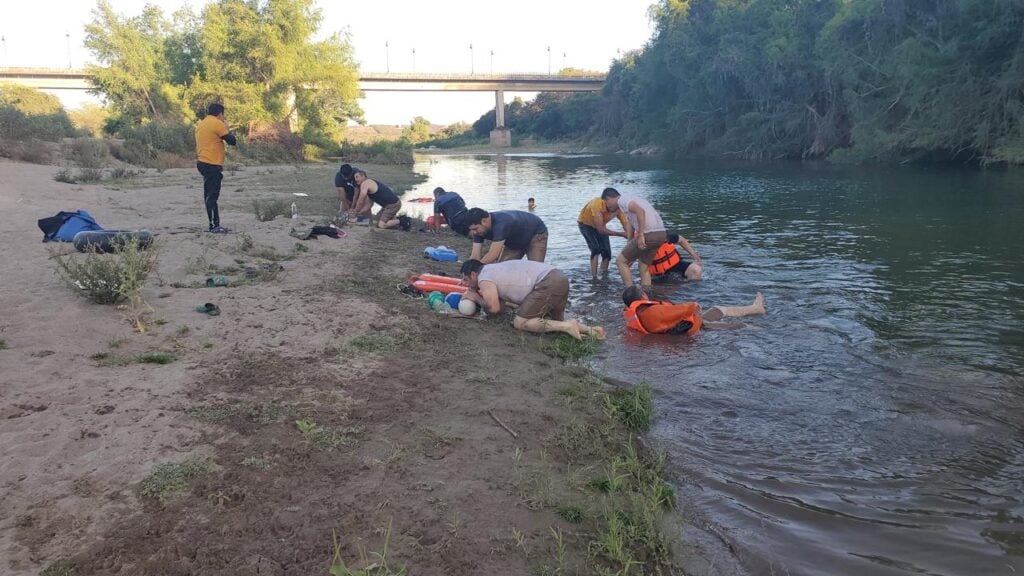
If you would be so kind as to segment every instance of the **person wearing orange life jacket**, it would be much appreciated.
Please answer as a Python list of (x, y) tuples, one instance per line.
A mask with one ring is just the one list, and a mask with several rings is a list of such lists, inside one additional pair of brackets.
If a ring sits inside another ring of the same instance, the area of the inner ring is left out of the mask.
[[(649, 268), (653, 282), (659, 283), (668, 281), (673, 275), (678, 274), (681, 279), (689, 281), (697, 281), (702, 279), (702, 260), (685, 237), (675, 233), (667, 233), (668, 241), (660, 246)], [(683, 260), (676, 248), (677, 244), (690, 256), (691, 261)]]
[(628, 328), (644, 334), (661, 333), (693, 335), (703, 328), (711, 329), (736, 328), (743, 325), (719, 322), (722, 318), (761, 315), (766, 314), (765, 299), (759, 291), (752, 304), (745, 306), (716, 306), (704, 312), (697, 302), (675, 303), (664, 301), (651, 300), (641, 288), (634, 285), (625, 289), (622, 296), (626, 308), (623, 314)]

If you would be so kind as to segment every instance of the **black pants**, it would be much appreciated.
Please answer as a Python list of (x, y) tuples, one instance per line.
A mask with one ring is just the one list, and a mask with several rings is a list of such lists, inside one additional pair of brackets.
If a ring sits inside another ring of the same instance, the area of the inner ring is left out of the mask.
[(220, 226), (218, 203), (223, 175), (223, 167), (202, 162), (197, 162), (197, 169), (203, 177), (204, 200), (208, 218), (211, 227)]

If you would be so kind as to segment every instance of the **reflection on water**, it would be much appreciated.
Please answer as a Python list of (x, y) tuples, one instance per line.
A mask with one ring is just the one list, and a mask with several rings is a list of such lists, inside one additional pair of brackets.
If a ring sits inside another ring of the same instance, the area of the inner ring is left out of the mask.
[[(425, 196), (437, 185), (463, 193), (469, 206), (524, 209), (530, 195), (550, 230), (548, 260), (573, 278), (572, 313), (603, 323), (610, 335), (594, 366), (624, 380), (642, 375), (656, 387), (658, 419), (651, 435), (668, 450), (685, 492), (733, 542), (754, 574), (998, 574), (1024, 571), (1024, 231), (1024, 177), (1011, 173), (784, 166), (764, 167), (689, 164), (670, 167), (635, 158), (524, 156), (435, 156), (416, 165), (430, 179), (409, 195)], [(768, 297), (769, 315), (748, 320), (744, 330), (703, 333), (697, 337), (642, 337), (623, 331), (617, 277), (590, 283), (586, 247), (574, 224), (580, 207), (608, 185), (649, 198), (661, 211), (668, 225), (686, 235), (705, 259), (705, 282), (665, 288), (661, 296), (712, 304), (746, 304), (759, 289)]]

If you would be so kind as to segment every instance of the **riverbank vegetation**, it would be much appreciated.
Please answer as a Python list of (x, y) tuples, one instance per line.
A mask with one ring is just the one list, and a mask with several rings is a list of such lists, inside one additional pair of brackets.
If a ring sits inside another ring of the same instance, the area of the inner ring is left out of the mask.
[[(826, 158), (832, 160), (897, 162), (1024, 163), (1024, 4), (1010, 0), (944, 0), (924, 3), (911, 0), (796, 0), (662, 0), (650, 9), (656, 31), (645, 48), (624, 55), (612, 64), (605, 87), (599, 95), (540, 94), (533, 102), (512, 102), (507, 116), (509, 126), (521, 135), (552, 139), (613, 139), (619, 148), (631, 149), (653, 144), (669, 155), (756, 159)], [(493, 127), (494, 112), (488, 112), (473, 125), (478, 136)]]

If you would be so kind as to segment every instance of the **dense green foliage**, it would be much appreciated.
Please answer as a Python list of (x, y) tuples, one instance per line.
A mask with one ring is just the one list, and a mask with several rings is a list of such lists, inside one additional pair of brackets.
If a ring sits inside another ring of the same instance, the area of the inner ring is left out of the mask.
[(76, 134), (71, 120), (56, 97), (33, 88), (10, 83), (0, 83), (0, 139), (19, 140), (36, 139), (50, 141), (56, 141)]
[[(614, 61), (601, 96), (540, 94), (534, 102), (511, 104), (508, 123), (514, 131), (546, 138), (609, 137), (626, 146), (656, 144), (669, 154), (757, 159), (822, 157), (888, 161), (1024, 162), (1024, 4), (1018, 0), (662, 0), (650, 10), (656, 31), (646, 47)], [(479, 135), (486, 132), (494, 123), (492, 111), (473, 125)]]
[(348, 39), (336, 34), (318, 42), (313, 40), (323, 18), (312, 0), (218, 0), (207, 4), (199, 16), (184, 8), (168, 20), (157, 7), (147, 6), (139, 16), (126, 17), (116, 14), (106, 0), (100, 0), (94, 13), (94, 20), (86, 26), (86, 42), (99, 64), (90, 68), (96, 90), (108, 99), (119, 116), (108, 121), (108, 129), (118, 131), (150, 123), (174, 126), (192, 123), (212, 101), (223, 102), (227, 108), (229, 123), (246, 131), (261, 125), (288, 125), (308, 143), (335, 148), (348, 119), (361, 120), (356, 67)]

